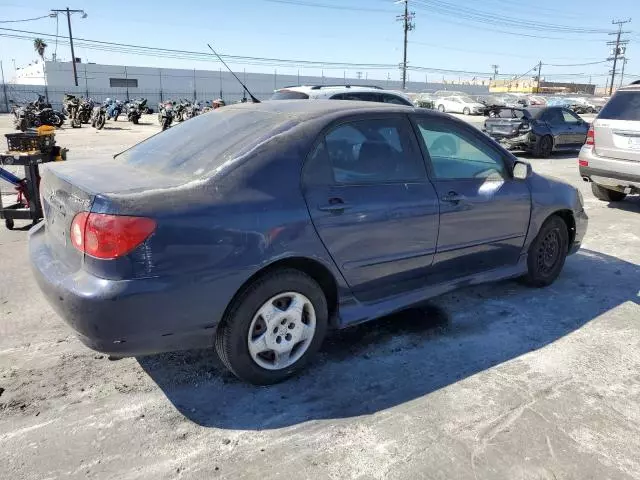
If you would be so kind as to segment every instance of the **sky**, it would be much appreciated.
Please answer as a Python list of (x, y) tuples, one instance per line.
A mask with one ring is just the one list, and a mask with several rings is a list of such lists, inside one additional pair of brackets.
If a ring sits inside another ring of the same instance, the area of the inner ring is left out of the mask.
[[(206, 52), (208, 42), (221, 54), (319, 62), (385, 65), (380, 67), (348, 65), (328, 67), (279, 64), (235, 60), (228, 62), (234, 69), (270, 73), (315, 75), (355, 77), (357, 70), (370, 79), (399, 79), (403, 48), (403, 29), (395, 16), (403, 13), (404, 3), (391, 0), (224, 0), (192, 1), (144, 0), (76, 1), (67, 5), (58, 5), (38, 0), (0, 0), (0, 34), (23, 35), (24, 39), (0, 37), (0, 55), (7, 81), (14, 75), (14, 64), (19, 67), (37, 59), (32, 40), (38, 35), (1, 30), (6, 28), (55, 35), (68, 35), (66, 17), (48, 18), (26, 22), (6, 22), (48, 15), (50, 8), (84, 9), (88, 16), (72, 15), (73, 38), (188, 51)], [(537, 0), (533, 1), (491, 0), (409, 0), (409, 11), (415, 12), (415, 29), (409, 33), (408, 58), (409, 66), (490, 74), (497, 63), (500, 74), (522, 75), (542, 61), (542, 77), (548, 80), (586, 82), (590, 79), (603, 86), (612, 64), (576, 65), (606, 60), (610, 47), (605, 43), (616, 38), (606, 32), (617, 30), (611, 20), (632, 18), (632, 22), (623, 26), (628, 35), (626, 77), (629, 81), (640, 79), (640, 2), (636, 0), (597, 1), (593, 0)], [(212, 58), (188, 59), (153, 57), (147, 50), (143, 56), (122, 51), (95, 50), (78, 40), (75, 54), (85, 62), (170, 68), (218, 69), (220, 64)], [(420, 71), (409, 71), (409, 80), (416, 81), (482, 77), (475, 73)], [(58, 44), (57, 59), (68, 61), (71, 57), (68, 45)], [(48, 46), (45, 56), (49, 58), (56, 49), (55, 40), (47, 40)]]

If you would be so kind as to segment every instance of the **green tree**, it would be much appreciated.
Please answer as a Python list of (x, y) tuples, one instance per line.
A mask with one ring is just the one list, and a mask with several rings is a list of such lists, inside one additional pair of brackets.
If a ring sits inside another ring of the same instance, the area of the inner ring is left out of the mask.
[(44, 63), (44, 54), (47, 47), (47, 45), (44, 41), (44, 40), (40, 38), (36, 38), (34, 41), (34, 49), (38, 54), (41, 58)]

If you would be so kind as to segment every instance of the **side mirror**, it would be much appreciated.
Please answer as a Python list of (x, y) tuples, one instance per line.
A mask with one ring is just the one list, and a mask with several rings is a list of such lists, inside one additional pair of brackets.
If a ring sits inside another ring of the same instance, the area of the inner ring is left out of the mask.
[(530, 164), (525, 162), (520, 161), (516, 161), (513, 168), (513, 178), (521, 180), (525, 180), (531, 176), (532, 172), (532, 168)]

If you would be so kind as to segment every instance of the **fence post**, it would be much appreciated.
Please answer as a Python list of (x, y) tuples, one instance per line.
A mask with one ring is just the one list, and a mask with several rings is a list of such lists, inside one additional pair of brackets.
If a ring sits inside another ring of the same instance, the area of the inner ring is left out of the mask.
[(164, 100), (163, 99), (162, 78), (162, 69), (159, 69), (159, 75), (160, 90), (159, 92), (160, 100), (161, 104)]
[(195, 103), (197, 99), (196, 86), (196, 71), (194, 68), (193, 73), (193, 84), (194, 88), (193, 93), (193, 97), (194, 103)]

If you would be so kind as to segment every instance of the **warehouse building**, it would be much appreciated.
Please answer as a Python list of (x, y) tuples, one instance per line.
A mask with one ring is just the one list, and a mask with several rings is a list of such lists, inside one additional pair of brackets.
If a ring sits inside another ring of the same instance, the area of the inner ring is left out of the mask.
[[(72, 62), (39, 62), (17, 69), (15, 78), (7, 86), (7, 97), (18, 103), (32, 99), (37, 92), (46, 95), (52, 104), (59, 106), (65, 93), (69, 93), (93, 98), (99, 102), (107, 97), (121, 99), (144, 97), (148, 99), (148, 104), (153, 107), (160, 101), (182, 98), (191, 100), (206, 101), (221, 97), (229, 103), (243, 99), (243, 89), (231, 74), (224, 69), (212, 70), (197, 70), (139, 67), (76, 62), (77, 88), (74, 79)], [(293, 75), (284, 75), (277, 73), (255, 73), (243, 71), (234, 72), (258, 99), (268, 99), (275, 89), (293, 85), (315, 85), (342, 84), (363, 85), (370, 84), (394, 90), (401, 90), (401, 82), (392, 80), (371, 80), (350, 78), (345, 74), (341, 77)], [(407, 82), (407, 91), (416, 92), (447, 89), (479, 94), (488, 92), (488, 86), (480, 85)], [(0, 98), (0, 108), (4, 108), (4, 103)]]

